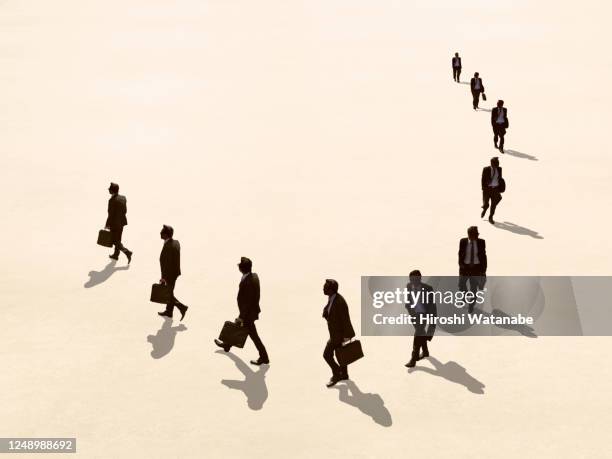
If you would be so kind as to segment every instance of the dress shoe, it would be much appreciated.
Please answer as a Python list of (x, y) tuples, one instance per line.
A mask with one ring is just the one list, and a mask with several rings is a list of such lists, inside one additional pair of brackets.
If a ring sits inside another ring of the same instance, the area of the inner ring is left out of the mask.
[(265, 364), (270, 364), (269, 359), (263, 359), (260, 357), (259, 359), (255, 360), (251, 360), (250, 363), (257, 366)]
[(343, 381), (348, 380), (350, 379), (347, 373), (343, 374), (339, 376), (339, 381)]
[(331, 387), (335, 386), (340, 380), (339, 377), (333, 377), (328, 381), (330, 382), (326, 383), (326, 387), (330, 388)]
[(493, 217), (490, 216), (489, 219), (489, 223), (494, 224), (495, 224), (495, 220), (494, 222)]
[(485, 216), (487, 209), (483, 209), (481, 213), (481, 218), (483, 218)]
[(109, 258), (116, 261), (118, 260), (118, 256), (110, 255), (109, 254)]
[(416, 363), (417, 362), (413, 359), (412, 359), (406, 364), (404, 365), (409, 368), (415, 367)]
[(215, 339), (214, 342), (216, 345), (222, 348), (223, 348), (224, 351), (227, 352), (229, 351), (231, 346), (227, 346), (226, 344), (221, 341), (217, 339)]
[(132, 263), (131, 262), (132, 257), (133, 253), (134, 252), (128, 251), (126, 251), (125, 254), (128, 260), (128, 264)]
[(500, 146), (499, 149), (499, 150), (503, 155), (505, 153), (503, 147)]
[(499, 149), (497, 142), (494, 141), (494, 147), (497, 149)]
[(181, 308), (180, 310), (181, 316), (180, 320), (181, 322), (184, 318), (188, 308), (188, 306), (183, 306), (182, 310)]
[(424, 352), (420, 354), (419, 359), (419, 360), (429, 357), (429, 352), (427, 351), (422, 351)]
[(172, 315), (167, 313), (164, 311), (162, 312), (158, 312), (158, 315), (164, 317), (172, 318)]

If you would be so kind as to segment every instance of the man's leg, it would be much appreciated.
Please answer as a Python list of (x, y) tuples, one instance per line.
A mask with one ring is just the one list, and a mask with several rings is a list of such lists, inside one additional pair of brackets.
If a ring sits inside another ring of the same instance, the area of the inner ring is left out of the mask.
[(502, 199), (501, 193), (497, 192), (499, 191), (494, 191), (492, 194), (491, 199), (491, 203), (490, 218), (492, 218), (495, 213), (497, 207), (499, 203)]
[(334, 359), (334, 352), (336, 345), (329, 340), (328, 341), (325, 348), (323, 353), (323, 357), (327, 363), (330, 367), (332, 371), (333, 378), (338, 378), (341, 374), (341, 369)]
[(470, 290), (469, 291), (473, 293), (472, 297), (473, 297), (472, 301), (469, 302), (468, 307), (468, 312), (472, 313), (474, 308), (475, 301), (475, 295), (478, 289), (479, 283), (479, 278), (472, 273), (471, 273), (469, 277)]
[(169, 302), (166, 306), (165, 314), (169, 317), (173, 317), (173, 311), (174, 307), (178, 302), (176, 298), (174, 296), (174, 290), (176, 282), (176, 279), (166, 279), (168, 288), (169, 286), (170, 292), (170, 300)]
[(489, 208), (490, 195), (489, 190), (485, 188), (482, 192), (483, 202), (482, 209), (481, 218), (483, 218)]
[(461, 68), (458, 68), (457, 71), (457, 82), (461, 82), (460, 81)]
[(505, 128), (500, 128), (500, 135), (499, 133), (500, 138), (499, 149), (503, 152), (504, 143), (505, 139), (505, 135), (506, 131)]
[(251, 321), (244, 324), (248, 331), (249, 337), (250, 337), (259, 353), (259, 359), (265, 362), (269, 361), (269, 358), (266, 349), (259, 336), (254, 322)]
[(495, 148), (498, 148), (498, 139), (499, 137), (498, 128), (494, 126), (493, 128), (494, 136), (494, 142)]
[(123, 226), (118, 228), (114, 227), (110, 229), (114, 247), (114, 251), (110, 258), (117, 260), (120, 252), (124, 249), (121, 241), (122, 237)]
[(478, 108), (479, 94), (477, 91), (472, 91), (473, 101), (473, 109), (477, 109)]

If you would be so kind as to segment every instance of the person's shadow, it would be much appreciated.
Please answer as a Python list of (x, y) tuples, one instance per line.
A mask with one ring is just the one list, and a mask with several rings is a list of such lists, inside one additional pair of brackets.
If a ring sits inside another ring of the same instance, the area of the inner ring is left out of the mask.
[(247, 398), (247, 404), (250, 409), (255, 410), (261, 410), (268, 397), (268, 391), (265, 380), (265, 376), (269, 368), (269, 364), (259, 365), (257, 371), (253, 371), (245, 362), (236, 355), (231, 352), (226, 352), (219, 350), (215, 353), (223, 354), (230, 358), (245, 377), (245, 380), (231, 380), (225, 379), (221, 380), (222, 384), (231, 389), (241, 390)]
[(486, 108), (478, 108), (479, 111), (490, 112), (488, 113), (492, 112), (492, 109)]
[(172, 327), (173, 320), (169, 317), (165, 317), (162, 326), (158, 331), (156, 335), (147, 335), (147, 342), (151, 343), (153, 348), (151, 352), (151, 358), (158, 359), (164, 357), (173, 349), (175, 342), (176, 336), (178, 332), (187, 330), (187, 327), (183, 323), (175, 327)]
[(379, 394), (371, 393), (362, 393), (354, 381), (348, 380), (343, 384), (332, 386), (339, 391), (339, 400), (344, 403), (357, 408), (363, 413), (371, 417), (373, 421), (382, 426), (389, 427), (392, 425), (392, 418), (389, 410), (385, 407), (383, 398)]
[(505, 152), (503, 153), (520, 158), (529, 160), (534, 161), (538, 161), (538, 158), (534, 156), (514, 150), (511, 149), (507, 149), (503, 151)]
[(479, 394), (484, 394), (484, 389), (485, 385), (469, 374), (467, 372), (464, 367), (453, 361), (442, 364), (440, 361), (433, 357), (426, 358), (433, 364), (434, 369), (421, 366), (417, 366), (409, 369), (408, 372), (421, 371), (436, 376), (441, 377), (449, 381), (463, 386), (472, 393)]
[(497, 222), (493, 225), (497, 228), (505, 230), (516, 234), (529, 236), (535, 239), (545, 239), (538, 232), (515, 224), (510, 222), (504, 221), (506, 222)]
[(118, 267), (116, 265), (116, 260), (111, 260), (105, 267), (102, 271), (90, 271), (88, 275), (89, 275), (89, 279), (84, 285), (85, 288), (90, 288), (100, 284), (106, 281), (113, 273), (117, 271), (128, 270), (130, 265), (129, 264), (124, 266)]

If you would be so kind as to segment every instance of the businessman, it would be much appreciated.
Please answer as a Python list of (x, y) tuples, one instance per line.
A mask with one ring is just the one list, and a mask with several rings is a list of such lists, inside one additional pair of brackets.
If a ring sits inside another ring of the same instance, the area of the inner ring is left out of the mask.
[[(239, 311), (239, 316), (236, 320), (236, 322), (247, 329), (248, 334), (259, 353), (259, 358), (255, 360), (249, 362), (254, 365), (261, 365), (270, 363), (269, 357), (266, 349), (258, 334), (255, 321), (259, 319), (260, 310), (260, 282), (257, 274), (252, 272), (252, 261), (248, 258), (242, 256), (238, 267), (242, 275), (239, 285), (237, 300)], [(217, 339), (214, 340), (216, 345), (224, 349), (226, 352), (230, 350), (231, 346)]]
[(470, 286), (469, 291), (472, 295), (472, 299), (466, 298), (469, 308), (469, 313), (473, 312), (476, 290), (482, 290), (486, 281), (487, 261), (486, 247), (485, 240), (479, 238), (478, 228), (475, 226), (470, 226), (467, 231), (468, 237), (460, 240), (458, 255), (459, 271), (459, 289), (463, 292), (468, 292), (467, 285), (469, 281)]
[(429, 285), (422, 282), (422, 277), (419, 270), (414, 270), (409, 275), (409, 282), (406, 287), (410, 293), (408, 297), (409, 301), (405, 305), (413, 319), (415, 331), (413, 341), (413, 346), (411, 359), (405, 366), (410, 368), (415, 366), (417, 361), (424, 358), (429, 357), (428, 341), (431, 341), (435, 332), (436, 325), (432, 318), (437, 316), (437, 310), (433, 295), (433, 288)]
[(474, 72), (474, 76), (471, 80), (470, 85), (471, 91), (473, 98), (473, 110), (477, 110), (479, 105), (480, 95), (482, 93), (484, 93), (484, 87), (481, 79), (478, 72)]
[(481, 216), (482, 219), (490, 207), (489, 220), (491, 224), (495, 223), (493, 219), (497, 206), (502, 199), (501, 193), (505, 190), (505, 183), (502, 176), (502, 169), (499, 165), (499, 159), (495, 157), (490, 160), (490, 166), (484, 167), (482, 172), (481, 183), (483, 198), (483, 202)]
[[(504, 140), (506, 131), (509, 127), (509, 121), (507, 112), (507, 108), (504, 107), (504, 100), (498, 100), (497, 105), (491, 112), (491, 122), (493, 130), (494, 136), (494, 142), (495, 148), (498, 148), (501, 153), (504, 153)], [(499, 140), (499, 147), (498, 144), (498, 138)]]
[(174, 291), (177, 278), (181, 275), (180, 262), (180, 246), (179, 241), (173, 239), (173, 235), (174, 231), (172, 227), (167, 225), (163, 225), (160, 235), (164, 242), (160, 257), (161, 276), (160, 283), (166, 285), (170, 288), (170, 301), (167, 305), (165, 311), (157, 313), (161, 316), (172, 318), (174, 307), (177, 307), (181, 314), (181, 321), (183, 320), (187, 311), (188, 307), (180, 302), (174, 295)]
[(453, 78), (455, 82), (459, 82), (460, 81), (460, 77), (462, 66), (461, 57), (459, 57), (459, 53), (455, 53), (455, 55), (452, 59)]
[(126, 255), (129, 264), (132, 258), (132, 252), (123, 246), (122, 239), (123, 228), (127, 225), (127, 220), (126, 216), (127, 210), (127, 201), (125, 196), (119, 195), (119, 185), (115, 183), (111, 183), (108, 190), (111, 195), (109, 199), (107, 211), (108, 215), (104, 228), (110, 230), (115, 252), (108, 257), (114, 260), (118, 260), (120, 251)]
[(332, 279), (326, 279), (323, 289), (323, 293), (328, 296), (328, 301), (323, 310), (323, 318), (327, 321), (329, 337), (323, 353), (323, 357), (332, 370), (332, 376), (326, 386), (331, 387), (341, 381), (349, 379), (348, 373), (348, 369), (346, 365), (341, 366), (334, 360), (334, 351), (338, 348), (342, 346), (344, 342), (349, 340), (355, 336), (355, 332), (351, 323), (348, 306), (344, 298), (338, 292), (339, 287), (338, 282)]

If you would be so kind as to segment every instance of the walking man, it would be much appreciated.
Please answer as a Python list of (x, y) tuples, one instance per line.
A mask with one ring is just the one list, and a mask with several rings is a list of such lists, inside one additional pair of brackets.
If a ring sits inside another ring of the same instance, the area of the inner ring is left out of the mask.
[(127, 225), (127, 220), (126, 216), (127, 210), (127, 201), (125, 196), (119, 195), (119, 185), (111, 182), (108, 190), (111, 196), (108, 202), (107, 217), (105, 228), (110, 230), (114, 247), (114, 252), (108, 257), (114, 260), (118, 260), (120, 251), (124, 253), (128, 260), (128, 264), (131, 262), (132, 252), (123, 246), (122, 239), (123, 227)]

